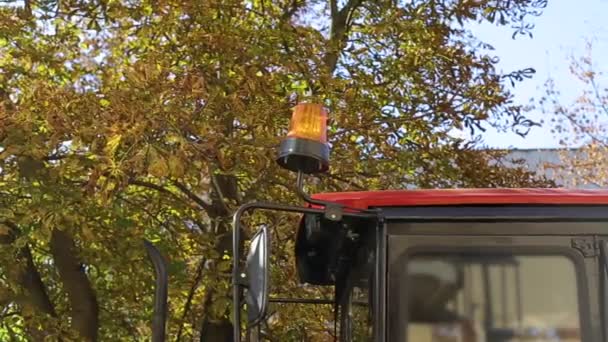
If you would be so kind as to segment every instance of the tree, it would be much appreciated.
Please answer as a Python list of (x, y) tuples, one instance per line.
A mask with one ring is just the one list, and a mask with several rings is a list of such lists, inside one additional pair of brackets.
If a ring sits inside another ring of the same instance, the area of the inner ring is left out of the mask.
[[(503, 83), (510, 77), (517, 79), (521, 73), (499, 75), (494, 68), (495, 60), (481, 50), (482, 45), (461, 25), (472, 20), (511, 24), (523, 35), (531, 28), (528, 17), (540, 14), (546, 0), (496, 1), (328, 1), (171, 1), (81, 1), (30, 0), (5, 2), (0, 9), (0, 212), (2, 252), (1, 299), (3, 317), (0, 333), (15, 340), (53, 338), (96, 340), (146, 339), (150, 332), (153, 272), (145, 258), (142, 238), (152, 240), (170, 260), (170, 333), (175, 340), (225, 341), (230, 332), (230, 215), (238, 205), (255, 199), (297, 203), (293, 193), (294, 176), (274, 166), (275, 149), (286, 130), (291, 108), (300, 100), (323, 101), (331, 113), (330, 138), (333, 150), (332, 173), (319, 178), (309, 191), (396, 188), (408, 184), (420, 187), (540, 186), (547, 184), (522, 169), (504, 169), (498, 162), (500, 153), (476, 151), (477, 141), (463, 141), (450, 135), (455, 128), (478, 132), (484, 123), (527, 130), (533, 123), (524, 117)], [(296, 288), (291, 239), (297, 217), (271, 216), (248, 217), (248, 226), (269, 221), (277, 235), (275, 282), (277, 292), (304, 293), (310, 290)], [(302, 325), (309, 333), (325, 334), (320, 311), (290, 307), (302, 320), (277, 319), (272, 330), (279, 340), (288, 340)]]
[(538, 101), (538, 106), (549, 119), (547, 121), (553, 132), (560, 139), (559, 143), (564, 150), (560, 153), (560, 163), (544, 166), (565, 180), (565, 186), (583, 186), (606, 187), (608, 183), (608, 118), (608, 88), (602, 85), (606, 80), (601, 66), (593, 62), (593, 44), (591, 40), (587, 42), (585, 54), (579, 56), (571, 56), (570, 61), (570, 70), (571, 74), (581, 87), (581, 93), (568, 105), (563, 104), (564, 100), (554, 80), (549, 79), (546, 84), (546, 95)]

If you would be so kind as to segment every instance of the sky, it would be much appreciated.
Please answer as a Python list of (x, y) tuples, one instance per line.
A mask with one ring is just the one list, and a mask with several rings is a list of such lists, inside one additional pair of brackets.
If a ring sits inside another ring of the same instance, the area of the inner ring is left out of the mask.
[[(512, 90), (518, 103), (528, 104), (531, 98), (539, 99), (544, 93), (543, 85), (550, 78), (554, 79), (557, 87), (562, 93), (563, 102), (567, 104), (580, 94), (580, 86), (569, 72), (569, 57), (584, 55), (587, 40), (593, 39), (593, 52), (594, 60), (600, 69), (606, 71), (608, 67), (606, 59), (608, 55), (608, 0), (549, 0), (547, 8), (541, 16), (533, 19), (535, 26), (532, 38), (522, 36), (512, 39), (512, 30), (507, 27), (497, 27), (490, 24), (472, 26), (473, 33), (481, 40), (491, 44), (496, 50), (492, 52), (499, 57), (498, 70), (507, 73), (511, 71), (531, 67), (536, 68), (536, 73), (532, 79), (527, 79), (517, 84)], [(552, 134), (549, 127), (534, 127), (525, 139), (513, 133), (502, 133), (489, 128), (483, 136), (484, 145), (496, 148), (550, 148), (559, 147), (559, 138)], [(542, 118), (542, 113), (536, 111), (527, 115), (532, 119), (539, 122)]]

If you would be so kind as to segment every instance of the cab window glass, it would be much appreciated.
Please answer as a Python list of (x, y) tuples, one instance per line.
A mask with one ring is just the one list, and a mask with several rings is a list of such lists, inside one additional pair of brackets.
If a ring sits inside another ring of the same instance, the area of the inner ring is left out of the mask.
[(565, 256), (524, 256), (512, 255), (506, 256), (447, 254), (410, 256), (407, 266), (407, 299), (409, 322), (406, 328), (408, 341), (417, 342), (464, 342), (575, 341), (581, 341), (579, 319), (577, 281), (574, 263)]
[(350, 310), (349, 314), (352, 324), (351, 328), (352, 334), (351, 340), (354, 342), (364, 342), (372, 340), (373, 324), (372, 315), (369, 297), (369, 288), (354, 287), (352, 292)]

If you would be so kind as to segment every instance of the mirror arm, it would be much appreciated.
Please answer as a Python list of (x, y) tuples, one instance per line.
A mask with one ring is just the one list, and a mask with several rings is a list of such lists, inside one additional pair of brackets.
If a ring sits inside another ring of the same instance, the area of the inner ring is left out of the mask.
[(168, 278), (167, 265), (159, 250), (150, 242), (148, 240), (144, 240), (144, 245), (150, 260), (154, 266), (156, 279), (154, 301), (154, 309), (152, 325), (152, 342), (165, 342), (165, 334), (167, 314)]
[[(233, 237), (232, 250), (233, 263), (232, 267), (233, 291), (233, 335), (234, 342), (241, 342), (241, 337), (240, 290), (242, 286), (242, 273), (239, 266), (240, 256), (240, 247), (241, 219), (244, 213), (256, 209), (306, 214), (316, 214), (327, 215), (328, 209), (322, 209), (306, 207), (293, 206), (261, 202), (253, 202), (242, 205), (238, 208), (233, 217)], [(365, 218), (377, 218), (380, 212), (366, 210), (356, 209), (356, 212), (345, 212), (342, 216)], [(331, 204), (335, 207), (336, 203), (322, 202)]]

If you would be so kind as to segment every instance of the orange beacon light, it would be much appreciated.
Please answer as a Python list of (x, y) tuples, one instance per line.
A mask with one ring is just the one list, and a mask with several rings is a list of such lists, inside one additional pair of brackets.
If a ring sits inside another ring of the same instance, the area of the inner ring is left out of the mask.
[(289, 129), (287, 136), (281, 143), (277, 160), (277, 163), (282, 167), (292, 171), (310, 174), (326, 172), (329, 168), (329, 148), (327, 144), (327, 112), (321, 104), (307, 103), (301, 103), (294, 107)]

